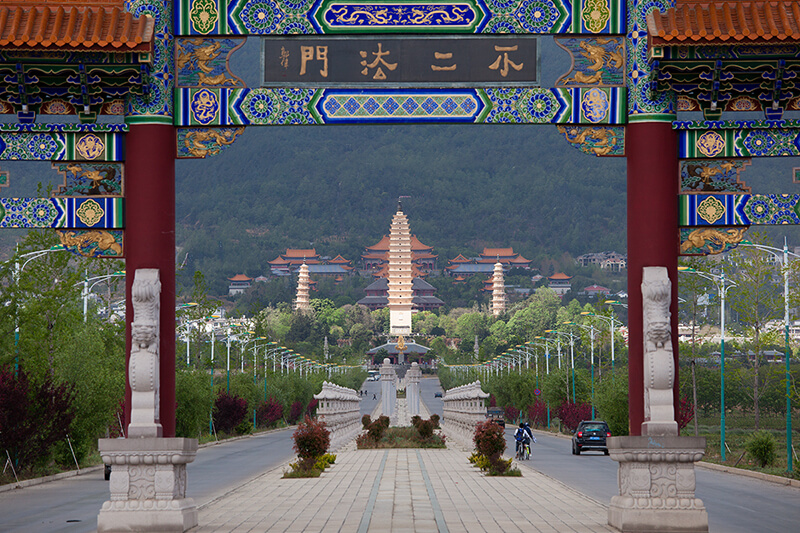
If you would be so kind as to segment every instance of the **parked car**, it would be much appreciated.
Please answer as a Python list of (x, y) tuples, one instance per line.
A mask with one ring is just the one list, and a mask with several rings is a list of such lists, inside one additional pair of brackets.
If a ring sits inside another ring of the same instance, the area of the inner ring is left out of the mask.
[(591, 420), (580, 422), (572, 438), (572, 451), (573, 455), (580, 455), (581, 451), (588, 450), (596, 450), (603, 451), (605, 455), (609, 455), (606, 438), (611, 436), (610, 430), (608, 424), (604, 421)]
[(487, 409), (486, 418), (496, 423), (505, 429), (505, 423), (503, 409), (495, 407), (491, 407)]
[(436, 391), (434, 395), (435, 398), (441, 398), (443, 397), (443, 393), (440, 391)]

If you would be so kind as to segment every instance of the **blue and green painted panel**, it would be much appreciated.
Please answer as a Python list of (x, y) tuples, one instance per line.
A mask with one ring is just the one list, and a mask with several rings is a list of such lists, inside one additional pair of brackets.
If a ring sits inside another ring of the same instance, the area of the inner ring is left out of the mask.
[(123, 132), (127, 131), (127, 126), (121, 124), (113, 125), (75, 124), (60, 125), (54, 124), (15, 124), (0, 124), (0, 160), (55, 161), (120, 161), (124, 159), (123, 144)]
[(626, 21), (625, 0), (457, 0), (446, 1), (425, 0), (180, 0), (176, 2), (175, 35), (262, 35), (388, 33), (454, 33), (607, 34), (624, 34)]
[(740, 174), (750, 163), (751, 159), (706, 159), (702, 160), (680, 160), (681, 193), (711, 193), (715, 192), (738, 193), (748, 193), (752, 190), (740, 178)]
[(800, 194), (689, 194), (679, 196), (679, 226), (738, 226), (763, 225), (800, 224)]
[(302, 88), (268, 89), (183, 88), (176, 92), (176, 126), (206, 126), (359, 124), (376, 123), (490, 123), (537, 124), (580, 124), (593, 125), (622, 124), (625, 120), (625, 88), (591, 87), (546, 89), (536, 88), (450, 89), (306, 89)]
[(800, 156), (800, 126), (791, 128), (757, 129), (736, 129), (678, 130), (679, 148), (679, 158), (722, 158), (755, 157)]
[(124, 198), (0, 198), (0, 228), (66, 228), (119, 229), (124, 227)]

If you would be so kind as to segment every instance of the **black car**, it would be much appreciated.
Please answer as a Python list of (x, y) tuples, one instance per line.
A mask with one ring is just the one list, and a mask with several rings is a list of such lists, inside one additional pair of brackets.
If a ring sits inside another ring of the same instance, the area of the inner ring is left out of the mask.
[(609, 454), (606, 441), (607, 437), (611, 436), (608, 424), (604, 421), (589, 420), (580, 422), (572, 438), (572, 451), (573, 455), (580, 455), (581, 451), (586, 450), (598, 450), (603, 451), (605, 455)]
[(443, 397), (443, 393), (439, 391), (436, 391), (434, 395), (435, 398), (441, 398)]

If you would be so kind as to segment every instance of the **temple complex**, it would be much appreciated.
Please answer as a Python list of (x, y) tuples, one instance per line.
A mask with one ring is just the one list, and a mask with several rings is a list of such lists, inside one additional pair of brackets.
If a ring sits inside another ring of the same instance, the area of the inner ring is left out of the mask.
[(229, 296), (233, 296), (237, 295), (242, 294), (251, 286), (253, 279), (243, 274), (238, 274), (233, 277), (228, 279), (230, 282), (228, 292)]
[(322, 264), (320, 258), (315, 249), (311, 249), (287, 249), (285, 253), (280, 255), (275, 259), (268, 263), (273, 274), (278, 275), (288, 275), (294, 270), (298, 268), (304, 263), (308, 265)]
[(562, 296), (571, 290), (571, 281), (572, 277), (560, 272), (548, 277), (548, 287), (554, 291), (559, 297), (564, 297)]
[(402, 210), (402, 206), (399, 201), (397, 211), (393, 218), (390, 231), (388, 275), (388, 305), (390, 312), (390, 335), (410, 335), (412, 326), (412, 315), (413, 297), (412, 282), (413, 278), (412, 267), (412, 248), (408, 220)]
[(507, 270), (514, 268), (530, 269), (531, 261), (525, 258), (520, 254), (513, 251), (513, 248), (484, 248), (483, 252), (477, 258), (469, 259), (460, 254), (455, 258), (448, 261), (449, 265), (445, 267), (444, 272), (449, 275), (456, 278), (456, 281), (464, 281), (467, 277), (477, 275), (485, 275), (491, 278), (494, 272), (494, 263), (498, 262)]

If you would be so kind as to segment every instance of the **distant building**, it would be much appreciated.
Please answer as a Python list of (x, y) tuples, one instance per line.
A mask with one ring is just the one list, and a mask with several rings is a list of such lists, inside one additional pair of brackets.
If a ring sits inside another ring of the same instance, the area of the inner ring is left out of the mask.
[(569, 276), (563, 273), (556, 273), (548, 277), (548, 285), (559, 297), (563, 297), (564, 294), (571, 291), (571, 282), (572, 276)]
[(455, 278), (455, 282), (463, 282), (467, 277), (477, 275), (492, 277), (494, 273), (494, 264), (499, 262), (503, 266), (503, 270), (507, 271), (513, 268), (519, 268), (530, 269), (531, 261), (513, 251), (513, 248), (485, 248), (478, 258), (468, 259), (461, 254), (454, 258), (448, 261), (448, 266), (445, 267), (445, 273)]
[[(412, 309), (415, 311), (425, 311), (438, 309), (444, 305), (444, 302), (435, 295), (436, 288), (427, 282), (420, 278), (414, 278), (412, 282)], [(389, 286), (387, 278), (378, 278), (364, 289), (366, 294), (364, 298), (360, 299), (356, 304), (365, 306), (371, 310), (381, 309), (388, 306), (388, 290)]]
[(311, 249), (287, 249), (285, 253), (280, 255), (274, 260), (268, 262), (270, 266), (273, 275), (287, 275), (296, 270), (305, 262), (308, 266), (322, 263), (315, 249)]
[(253, 279), (243, 274), (239, 274), (227, 279), (230, 281), (229, 288), (229, 296), (233, 296), (244, 293), (248, 289), (250, 288)]
[(592, 297), (599, 295), (609, 296), (611, 294), (611, 290), (605, 287), (600, 286), (595, 284), (584, 288), (583, 291), (585, 293), (589, 296)]
[(594, 265), (604, 270), (608, 270), (614, 272), (619, 272), (627, 269), (627, 256), (613, 251), (603, 251), (605, 252), (590, 253), (584, 254), (576, 258), (576, 262), (582, 266), (590, 266)]
[[(366, 247), (364, 252), (361, 257), (363, 262), (363, 268), (372, 272), (375, 277), (388, 277), (389, 249), (390, 241), (389, 236), (384, 235), (380, 241), (374, 245)], [(412, 274), (416, 277), (426, 277), (431, 271), (436, 269), (438, 255), (433, 253), (433, 247), (423, 244), (415, 235), (411, 235), (411, 248)]]

